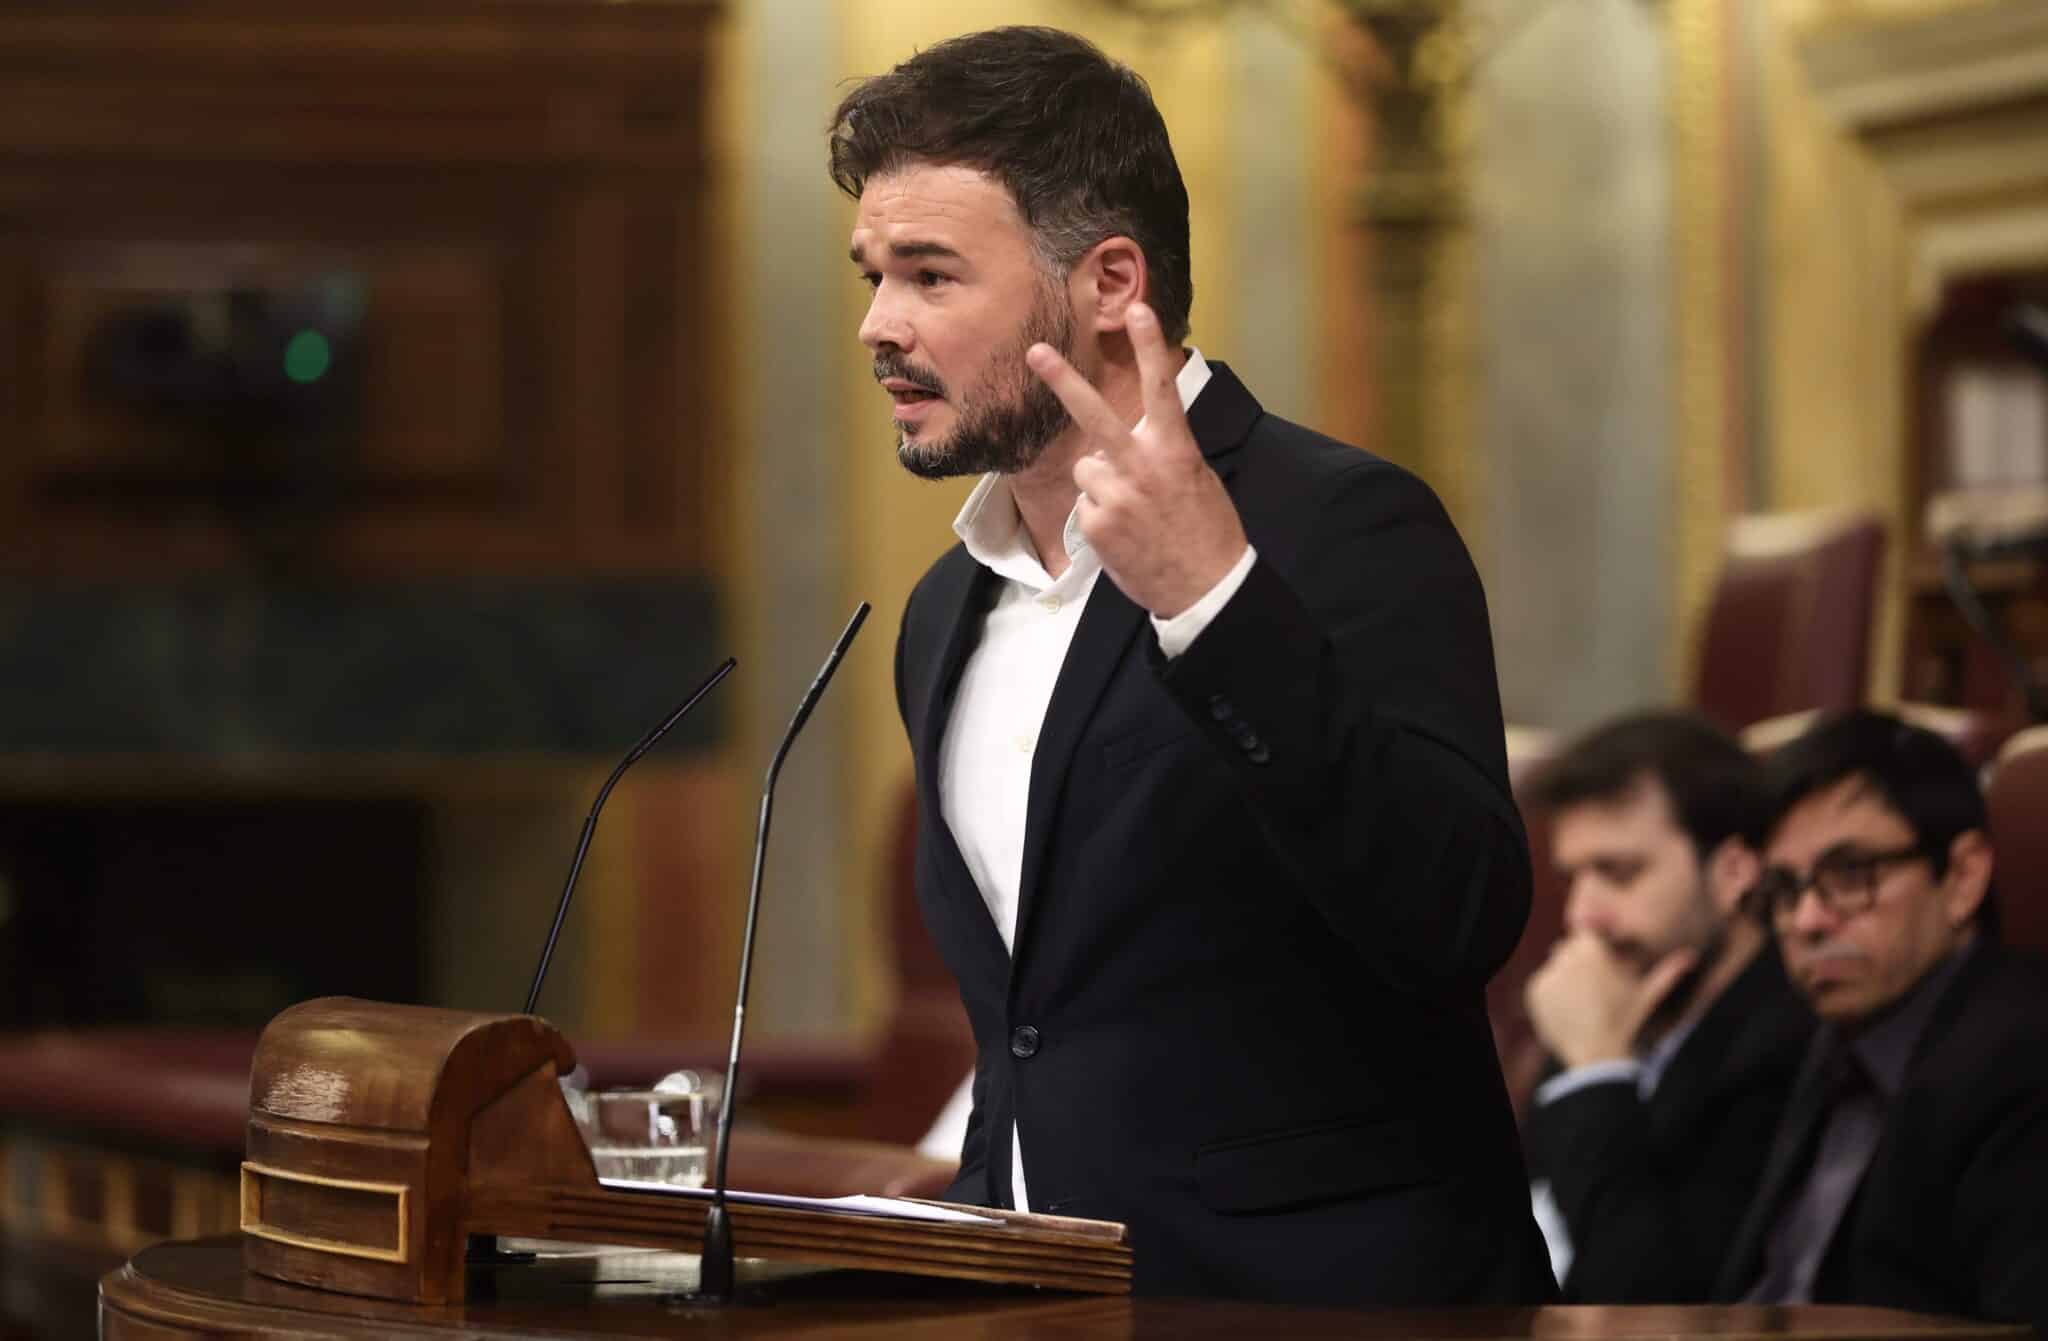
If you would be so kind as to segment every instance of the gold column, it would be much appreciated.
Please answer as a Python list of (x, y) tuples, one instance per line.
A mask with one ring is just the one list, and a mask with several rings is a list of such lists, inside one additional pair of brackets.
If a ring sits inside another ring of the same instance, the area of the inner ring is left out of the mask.
[[(1465, 185), (1470, 101), (1464, 94), (1475, 45), (1464, 0), (1335, 0), (1322, 16), (1304, 17), (1302, 4), (1280, 0), (1262, 11), (1305, 42), (1369, 116), (1371, 147), (1363, 185), (1349, 196), (1347, 215), (1363, 233), (1368, 287), (1362, 305), (1366, 323), (1369, 405), (1346, 404), (1371, 424), (1366, 445), (1431, 482), (1477, 555), (1482, 465), (1473, 449), (1475, 388), (1473, 353), (1474, 258)], [(1200, 23), (1244, 0), (1094, 0), (1103, 8), (1159, 25)]]
[(1727, 75), (1727, 0), (1672, 0), (1669, 17), (1673, 154), (1674, 297), (1676, 500), (1677, 656), (1671, 659), (1681, 682), (1671, 686), (1675, 697), (1688, 697), (1693, 686), (1685, 681), (1694, 663), (1706, 605), (1716, 575), (1728, 508), (1727, 445), (1731, 428), (1728, 240), (1722, 213), (1730, 186), (1726, 169), (1729, 129), (1723, 101)]
[(1461, 95), (1461, 73), (1470, 63), (1460, 0), (1347, 0), (1347, 15), (1370, 34), (1385, 62), (1383, 71), (1366, 82), (1373, 116), (1374, 160), (1360, 197), (1359, 218), (1368, 235), (1372, 281), (1370, 340), (1376, 423), (1374, 450), (1418, 472), (1434, 486), (1476, 550), (1479, 470), (1472, 444), (1472, 245), (1463, 168), (1469, 135), (1469, 104)]

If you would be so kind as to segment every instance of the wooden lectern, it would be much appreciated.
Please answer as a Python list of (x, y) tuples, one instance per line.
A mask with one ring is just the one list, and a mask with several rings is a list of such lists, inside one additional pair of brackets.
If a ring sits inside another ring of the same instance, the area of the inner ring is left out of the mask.
[[(246, 1157), (240, 1174), (245, 1266), (259, 1275), (324, 1289), (431, 1305), (462, 1301), (470, 1235), (512, 1235), (694, 1252), (701, 1239), (706, 1200), (602, 1186), (557, 1083), (575, 1064), (570, 1046), (554, 1028), (535, 1016), (482, 1014), (327, 997), (286, 1010), (265, 1028), (252, 1064)], [(962, 1207), (998, 1223), (943, 1223), (734, 1201), (729, 1207), (738, 1255), (1111, 1294), (1130, 1292), (1131, 1252), (1123, 1225)]]

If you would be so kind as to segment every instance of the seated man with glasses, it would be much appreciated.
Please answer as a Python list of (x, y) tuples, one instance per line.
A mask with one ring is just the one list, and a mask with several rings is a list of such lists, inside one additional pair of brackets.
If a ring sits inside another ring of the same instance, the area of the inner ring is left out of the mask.
[(1974, 776), (1956, 751), (1936, 735), (1879, 714), (1860, 711), (1825, 722), (1770, 760), (1774, 816), (1752, 901), (1773, 925), (1787, 971), (1823, 1020), (1777, 1130), (1758, 1190), (1724, 1264), (1717, 1292), (1724, 1299), (1757, 1302), (1854, 1302), (2048, 1325), (2048, 987), (2038, 967), (1999, 950), (1985, 806)]

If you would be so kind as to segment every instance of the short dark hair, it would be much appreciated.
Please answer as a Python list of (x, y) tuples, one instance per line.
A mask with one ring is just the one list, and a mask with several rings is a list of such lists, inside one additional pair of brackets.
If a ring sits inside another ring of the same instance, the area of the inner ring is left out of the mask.
[(1703, 861), (1731, 837), (1760, 847), (1767, 815), (1762, 765), (1727, 734), (1700, 715), (1685, 712), (1655, 711), (1625, 717), (1592, 730), (1538, 770), (1526, 789), (1531, 801), (1547, 808), (1616, 801), (1633, 791), (1646, 778), (1654, 778), (1668, 795), (1679, 826), (1690, 838)]
[(912, 163), (959, 164), (981, 170), (1002, 183), (1015, 201), (1049, 266), (1063, 273), (1103, 239), (1124, 234), (1137, 242), (1146, 257), (1152, 305), (1169, 342), (1185, 340), (1192, 300), (1188, 198), (1163, 121), (1142, 78), (1081, 37), (1049, 27), (995, 28), (946, 40), (855, 87), (837, 106), (830, 132), (830, 174), (841, 190), (858, 200), (869, 179)]
[[(1766, 763), (1772, 832), (1798, 803), (1848, 779), (1859, 778), (1909, 826), (1924, 847), (1937, 879), (1946, 873), (1951, 845), (1958, 836), (1974, 830), (1989, 834), (1988, 810), (1977, 776), (1960, 752), (1939, 734), (1884, 713), (1860, 708), (1828, 717), (1775, 752)], [(1988, 891), (1975, 916), (1980, 929), (1995, 935), (1999, 921), (1993, 893)]]

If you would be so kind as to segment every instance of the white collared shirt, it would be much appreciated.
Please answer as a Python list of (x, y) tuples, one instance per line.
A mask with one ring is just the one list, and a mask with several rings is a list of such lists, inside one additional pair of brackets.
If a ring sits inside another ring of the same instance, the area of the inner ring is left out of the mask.
[[(1069, 565), (1057, 580), (1050, 576), (1031, 544), (1006, 477), (990, 473), (973, 490), (953, 525), (967, 552), (1002, 580), (977, 644), (964, 666), (939, 751), (941, 811), (1007, 949), (1014, 949), (1031, 770), (1044, 717), (1081, 614), (1102, 570), (1071, 513), (1062, 534)], [(1152, 619), (1163, 652), (1174, 657), (1187, 649), (1238, 589), (1256, 557), (1249, 545), (1233, 570), (1194, 606), (1169, 620)], [(1184, 408), (1191, 405), (1212, 374), (1200, 353), (1192, 348), (1175, 382)], [(1016, 1209), (1028, 1210), (1020, 1140), (1013, 1129), (1011, 1171)]]

